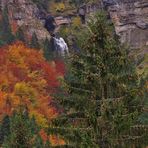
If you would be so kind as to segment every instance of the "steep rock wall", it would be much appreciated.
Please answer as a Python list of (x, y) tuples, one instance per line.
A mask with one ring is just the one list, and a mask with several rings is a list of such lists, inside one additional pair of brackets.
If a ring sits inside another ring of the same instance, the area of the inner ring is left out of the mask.
[(23, 27), (24, 30), (27, 35), (31, 37), (34, 32), (35, 32), (39, 40), (43, 40), (47, 37), (48, 38), (50, 38), (49, 34), (43, 26), (42, 22), (38, 19), (37, 20), (36, 15), (38, 11), (38, 10), (37, 6), (30, 0), (1, 0), (1, 7), (2, 9), (7, 5), (9, 13), (9, 18), (11, 22), (16, 22), (19, 27)]
[(104, 0), (104, 5), (108, 11), (113, 22), (115, 26), (116, 33), (120, 36), (121, 40), (121, 42), (125, 42), (133, 48), (139, 48), (148, 46), (148, 0)]

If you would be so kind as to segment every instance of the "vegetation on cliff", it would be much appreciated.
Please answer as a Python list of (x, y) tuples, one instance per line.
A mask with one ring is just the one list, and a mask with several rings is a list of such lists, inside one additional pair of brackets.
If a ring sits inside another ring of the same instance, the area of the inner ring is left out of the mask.
[[(47, 38), (42, 41), (38, 40), (39, 34), (34, 33), (28, 37), (23, 27), (19, 27), (15, 22), (9, 19), (8, 8), (4, 7), (0, 19), (0, 147), (7, 148), (42, 148), (59, 147), (90, 148), (127, 147), (131, 148), (135, 147), (142, 148), (148, 145), (148, 130), (147, 126), (148, 122), (147, 105), (148, 107), (147, 94), (148, 85), (147, 78), (147, 71), (137, 71), (137, 65), (139, 69), (139, 63), (143, 64), (142, 58), (135, 61), (134, 57), (129, 48), (125, 48), (120, 42), (112, 23), (104, 12), (100, 12), (92, 17), (85, 25), (81, 23), (79, 16), (73, 17), (71, 26), (62, 26), (59, 30), (59, 35), (63, 37), (69, 46), (70, 52), (70, 56), (66, 57), (57, 57), (53, 45), (53, 41)], [(56, 15), (58, 14), (65, 15), (71, 13), (88, 0), (69, 0), (65, 1), (57, 0), (53, 1), (47, 0), (31, 0), (37, 5), (40, 10), (49, 11)], [(53, 6), (54, 10), (50, 8)]]

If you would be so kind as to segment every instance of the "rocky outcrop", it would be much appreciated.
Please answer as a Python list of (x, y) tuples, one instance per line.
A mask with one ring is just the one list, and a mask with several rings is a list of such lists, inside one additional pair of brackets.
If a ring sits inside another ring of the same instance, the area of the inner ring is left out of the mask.
[(125, 42), (133, 48), (139, 48), (143, 47), (148, 46), (148, 0), (103, 0), (105, 8), (107, 9), (113, 22), (115, 26), (116, 33), (120, 36), (121, 42)]
[(45, 37), (50, 38), (49, 34), (43, 26), (42, 22), (38, 19), (37, 19), (36, 15), (38, 11), (38, 9), (36, 5), (30, 0), (1, 0), (1, 8), (4, 8), (5, 5), (7, 5), (9, 13), (9, 18), (11, 22), (16, 22), (18, 26), (23, 28), (25, 30), (25, 34), (26, 34), (31, 37), (34, 32), (35, 32), (39, 40), (41, 40), (47, 38)]
[[(97, 7), (98, 9), (102, 9), (102, 6), (108, 11), (113, 22), (115, 26), (116, 33), (120, 36), (121, 42), (125, 43), (129, 45), (133, 48), (140, 48), (146, 46), (148, 46), (148, 0), (99, 0), (97, 1), (102, 2), (98, 5), (101, 6), (100, 8)], [(17, 22), (18, 26), (22, 26), (27, 34), (31, 36), (34, 31), (36, 33), (38, 38), (41, 39), (45, 39), (46, 37), (50, 37), (48, 32), (44, 28), (42, 23), (36, 16), (38, 9), (36, 5), (30, 0), (0, 0), (0, 7), (4, 8), (5, 5), (7, 5), (9, 10), (9, 15), (10, 20)], [(63, 23), (63, 19), (57, 19), (58, 23)], [(96, 7), (92, 6), (91, 9)], [(90, 8), (89, 4), (87, 8)]]

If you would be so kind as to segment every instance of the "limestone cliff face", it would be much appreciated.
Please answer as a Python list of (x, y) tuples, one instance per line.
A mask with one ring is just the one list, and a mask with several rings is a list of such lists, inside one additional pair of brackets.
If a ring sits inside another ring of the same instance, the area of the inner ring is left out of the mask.
[[(101, 6), (103, 2), (103, 5), (108, 11), (113, 22), (114, 22), (116, 33), (120, 36), (121, 40), (121, 42), (124, 42), (134, 48), (140, 48), (146, 46), (148, 46), (148, 0), (98, 0), (99, 2), (101, 1)], [(38, 19), (36, 18), (36, 14), (38, 11), (38, 9), (34, 3), (30, 0), (0, 0), (0, 5), (2, 8), (6, 5), (7, 5), (9, 10), (10, 20), (15, 21), (18, 25), (19, 26), (23, 26), (24, 29), (27, 34), (31, 36), (34, 31), (37, 35), (39, 39), (44, 39), (47, 37), (49, 37), (49, 33), (44, 28), (42, 22)]]
[(9, 18), (11, 22), (13, 21), (17, 23), (17, 25), (23, 27), (23, 28), (25, 32), (28, 36), (33, 36), (31, 35), (35, 32), (39, 40), (44, 39), (47, 37), (49, 38), (50, 37), (48, 32), (44, 28), (42, 23), (38, 18), (37, 20), (36, 15), (38, 11), (38, 9), (34, 3), (30, 0), (0, 0), (1, 6), (1, 8), (4, 8), (5, 5), (7, 5), (9, 13)]
[(104, 0), (104, 4), (106, 7), (110, 15), (110, 16), (114, 23), (116, 32), (120, 37), (121, 38), (121, 42), (125, 42), (129, 45), (134, 48), (139, 48), (143, 47), (148, 46), (148, 0)]

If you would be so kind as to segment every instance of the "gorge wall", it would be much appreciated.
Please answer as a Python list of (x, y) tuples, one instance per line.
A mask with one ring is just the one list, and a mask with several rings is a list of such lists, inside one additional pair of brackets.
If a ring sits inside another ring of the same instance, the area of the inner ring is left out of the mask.
[(42, 22), (38, 19), (37, 19), (36, 15), (38, 12), (39, 11), (36, 5), (30, 0), (0, 0), (0, 5), (2, 10), (7, 4), (9, 16), (9, 19), (11, 23), (14, 22), (19, 26), (17, 27), (22, 27), (25, 32), (26, 35), (31, 37), (33, 33), (37, 33), (36, 34), (39, 40), (43, 39), (43, 41), (46, 37), (49, 38), (50, 38), (49, 34), (43, 26)]
[(125, 42), (133, 48), (139, 48), (144, 47), (145, 49), (148, 45), (148, 0), (103, 0), (103, 3), (105, 7), (108, 11), (113, 22), (115, 26), (116, 33), (120, 36), (121, 40), (121, 42)]
[[(148, 0), (98, 0), (104, 8), (106, 8), (109, 13), (112, 20), (115, 26), (116, 33), (120, 36), (121, 42), (125, 42), (133, 48), (139, 48), (148, 46)], [(49, 39), (49, 34), (43, 26), (42, 22), (38, 19), (36, 17), (38, 10), (37, 6), (30, 0), (0, 0), (0, 5), (2, 9), (6, 4), (8, 7), (9, 13), (9, 17), (11, 21), (15, 21), (16, 22), (18, 26), (22, 26), (24, 28), (25, 32), (29, 34), (30, 35), (35, 32), (36, 33), (38, 38), (41, 39), (45, 39), (47, 36)]]

